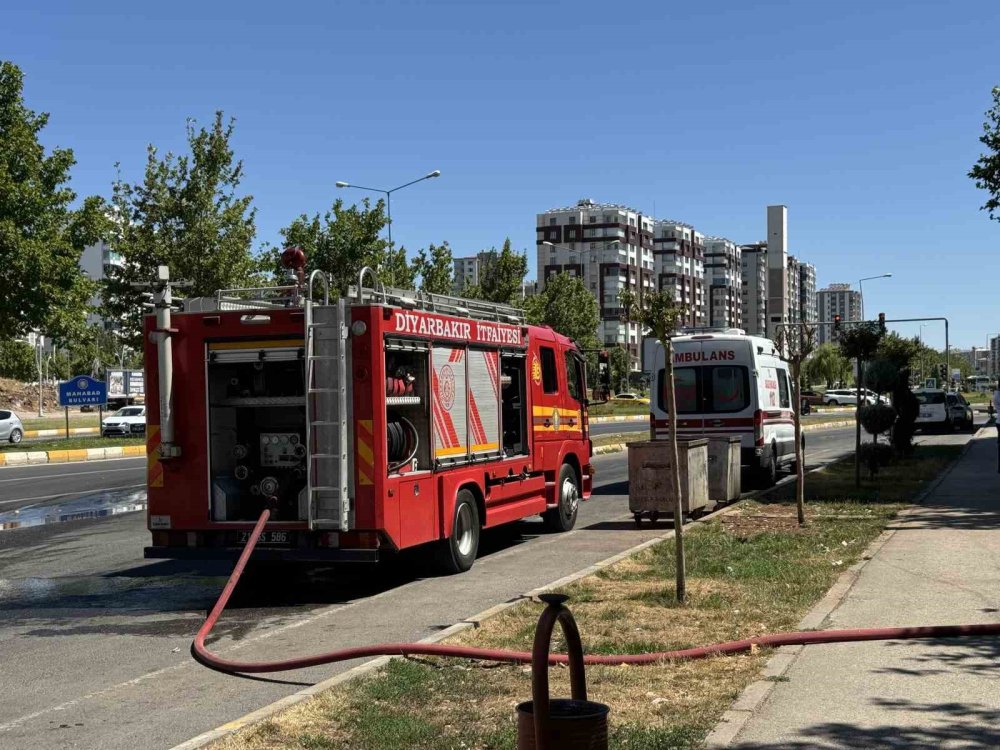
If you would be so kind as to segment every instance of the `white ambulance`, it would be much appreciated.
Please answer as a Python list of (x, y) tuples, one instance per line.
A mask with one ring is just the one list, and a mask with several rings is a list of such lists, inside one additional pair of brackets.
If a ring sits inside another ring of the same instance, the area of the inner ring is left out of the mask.
[[(672, 338), (679, 439), (737, 435), (741, 438), (742, 463), (764, 483), (773, 484), (780, 469), (795, 466), (793, 397), (789, 364), (781, 358), (772, 340), (747, 334), (739, 329), (711, 329)], [(651, 439), (667, 438), (668, 414), (664, 368), (664, 348), (655, 338), (644, 340), (643, 363), (651, 378)]]

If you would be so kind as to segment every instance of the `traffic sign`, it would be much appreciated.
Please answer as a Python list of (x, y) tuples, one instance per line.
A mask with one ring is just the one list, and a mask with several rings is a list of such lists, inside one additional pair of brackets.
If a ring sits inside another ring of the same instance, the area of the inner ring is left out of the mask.
[(59, 405), (64, 407), (89, 405), (90, 406), (104, 406), (107, 402), (107, 387), (105, 383), (85, 375), (80, 375), (59, 384)]

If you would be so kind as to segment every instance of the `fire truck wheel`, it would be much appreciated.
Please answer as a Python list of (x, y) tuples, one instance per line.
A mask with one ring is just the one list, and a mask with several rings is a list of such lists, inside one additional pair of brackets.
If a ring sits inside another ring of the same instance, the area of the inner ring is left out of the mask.
[(451, 535), (439, 543), (437, 559), (438, 565), (442, 572), (449, 574), (464, 572), (471, 568), (477, 556), (481, 526), (475, 498), (468, 489), (459, 490), (456, 500)]
[(547, 511), (542, 515), (546, 525), (551, 531), (562, 532), (571, 530), (574, 526), (577, 518), (580, 496), (579, 488), (575, 470), (568, 464), (563, 464), (560, 471), (558, 484), (559, 506)]

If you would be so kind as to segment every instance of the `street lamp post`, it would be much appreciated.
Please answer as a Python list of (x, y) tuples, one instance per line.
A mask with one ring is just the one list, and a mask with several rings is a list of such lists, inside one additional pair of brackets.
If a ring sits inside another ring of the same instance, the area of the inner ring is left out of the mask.
[(891, 278), (893, 274), (889, 273), (882, 274), (863, 278), (859, 280), (860, 299), (861, 311), (861, 319), (865, 320), (864, 309), (863, 284), (864, 280), (871, 280), (885, 278)]
[(404, 188), (425, 180), (441, 176), (440, 170), (435, 170), (425, 175), (402, 185), (387, 190), (384, 189), (362, 186), (344, 181), (337, 181), (335, 184), (337, 188), (351, 188), (381, 193), (385, 195), (387, 200), (387, 222), (389, 249), (392, 250), (391, 223), (391, 194)]

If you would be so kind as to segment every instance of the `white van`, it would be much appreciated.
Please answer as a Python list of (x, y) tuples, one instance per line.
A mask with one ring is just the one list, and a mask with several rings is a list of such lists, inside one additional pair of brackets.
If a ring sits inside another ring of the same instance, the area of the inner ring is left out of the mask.
[[(673, 337), (675, 390), (678, 414), (678, 436), (682, 439), (736, 435), (741, 438), (742, 463), (766, 483), (775, 483), (780, 468), (794, 465), (794, 419), (791, 381), (788, 363), (780, 357), (774, 342), (765, 338), (747, 335), (740, 329), (722, 329)], [(667, 438), (668, 414), (664, 372), (664, 348), (654, 337), (644, 340), (644, 369), (651, 373), (655, 386), (651, 403), (651, 439)]]

